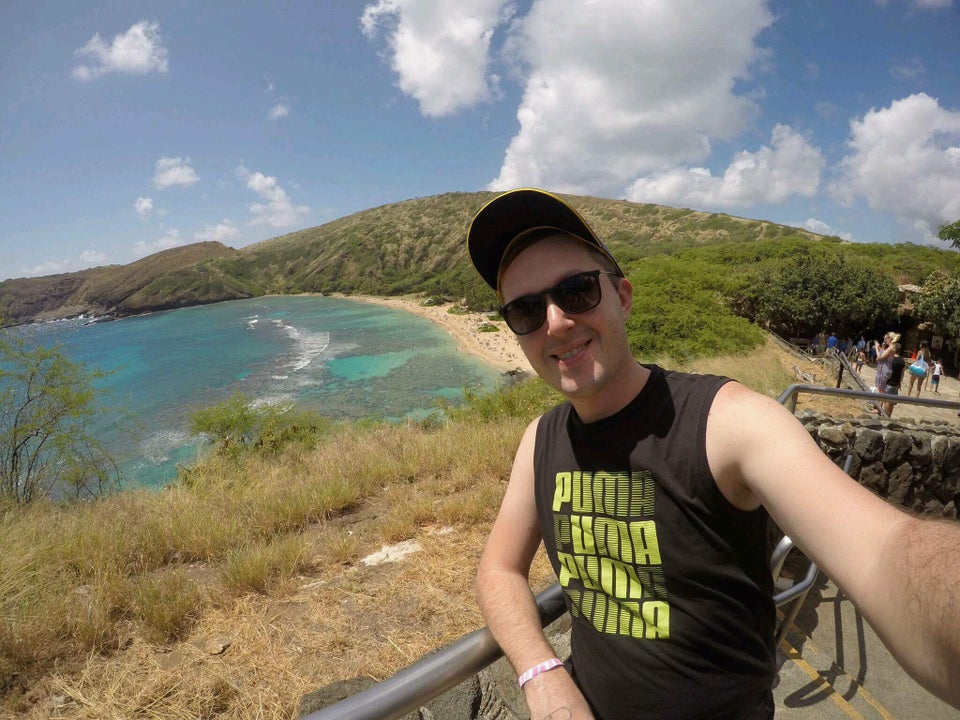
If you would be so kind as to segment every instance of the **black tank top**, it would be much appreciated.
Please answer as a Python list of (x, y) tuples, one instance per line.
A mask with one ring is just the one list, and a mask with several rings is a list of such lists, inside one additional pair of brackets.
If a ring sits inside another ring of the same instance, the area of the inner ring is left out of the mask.
[(903, 373), (906, 366), (906, 362), (903, 357), (896, 355), (891, 362), (892, 370), (890, 376), (887, 381), (887, 386), (899, 387), (902, 382)]
[(604, 720), (671, 718), (773, 718), (772, 686), (774, 671), (774, 614), (766, 511), (740, 512), (722, 496), (708, 468), (705, 447), (706, 420), (711, 404), (725, 378), (674, 373), (650, 365), (651, 375), (641, 392), (627, 407), (609, 418), (585, 425), (568, 402), (544, 414), (538, 425), (535, 450), (536, 504), (545, 548), (560, 581), (573, 622), (571, 642), (574, 676), (598, 717)]

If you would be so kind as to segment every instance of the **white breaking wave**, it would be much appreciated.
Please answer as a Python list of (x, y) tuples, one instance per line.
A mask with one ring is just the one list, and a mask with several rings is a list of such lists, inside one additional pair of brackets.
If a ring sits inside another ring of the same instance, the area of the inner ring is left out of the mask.
[(289, 336), (294, 342), (294, 346), (289, 356), (287, 366), (290, 372), (295, 373), (309, 366), (313, 361), (324, 353), (329, 348), (331, 340), (330, 333), (325, 331), (315, 332), (309, 332), (301, 331), (296, 327), (288, 325), (279, 319), (273, 319), (271, 323)]
[(169, 430), (152, 433), (140, 442), (140, 455), (148, 462), (152, 464), (160, 464), (169, 460), (171, 451), (188, 444), (197, 437), (186, 432)]
[(254, 408), (276, 408), (281, 412), (285, 412), (291, 409), (295, 404), (295, 396), (291, 393), (269, 396), (258, 398), (250, 402), (250, 406)]

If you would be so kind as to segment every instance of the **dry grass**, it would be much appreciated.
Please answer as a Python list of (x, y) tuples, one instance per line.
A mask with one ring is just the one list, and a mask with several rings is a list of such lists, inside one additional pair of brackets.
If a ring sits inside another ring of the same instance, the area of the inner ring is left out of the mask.
[[(314, 449), (288, 448), (280, 457), (210, 458), (190, 474), (189, 483), (159, 492), (131, 491), (95, 503), (66, 506), (41, 505), (0, 515), (0, 711), (0, 717), (131, 718), (270, 718), (295, 716), (300, 696), (329, 682), (360, 676), (382, 679), (483, 624), (472, 595), (475, 567), (508, 477), (512, 456), (527, 419), (507, 417), (483, 420), (462, 416), (439, 428), (393, 425), (338, 430)], [(748, 358), (729, 358), (697, 363), (700, 371), (733, 375), (750, 386), (775, 395), (793, 380), (781, 367), (793, 361), (767, 349)], [(368, 567), (361, 559), (386, 545), (412, 538), (423, 548), (411, 560)], [(537, 590), (552, 582), (550, 567), (541, 553), (530, 575)]]
[[(664, 366), (686, 371), (725, 376), (732, 378), (749, 387), (768, 396), (777, 397), (786, 387), (797, 381), (789, 365), (790, 360), (773, 340), (768, 339), (765, 347), (751, 354), (740, 356), (729, 356), (701, 359), (688, 363), (675, 363), (668, 359), (659, 363)], [(806, 361), (795, 359), (794, 363), (809, 365)]]
[[(273, 717), (289, 715), (302, 690), (323, 684), (326, 646), (350, 648), (337, 673), (381, 674), (397, 669), (441, 638), (453, 638), (467, 626), (440, 620), (453, 613), (427, 609), (427, 597), (445, 597), (449, 589), (431, 584), (402, 574), (395, 582), (411, 583), (404, 621), (415, 631), (376, 631), (387, 641), (384, 650), (363, 661), (365, 630), (352, 627), (350, 607), (358, 602), (364, 615), (381, 624), (383, 594), (358, 586), (358, 569), (375, 577), (381, 572), (358, 565), (359, 557), (382, 545), (427, 534), (469, 544), (472, 555), (460, 548), (449, 557), (445, 578), (459, 577), (461, 605), (472, 609), (472, 574), (485, 525), (491, 521), (523, 422), (472, 424), (464, 420), (433, 431), (413, 425), (340, 430), (311, 452), (291, 448), (280, 459), (213, 457), (191, 472), (189, 483), (159, 492), (132, 491), (94, 503), (71, 506), (38, 506), (6, 513), (0, 526), (0, 690), (0, 713), (45, 716), (57, 695), (74, 699), (56, 712), (75, 717)], [(240, 609), (246, 626), (261, 630), (212, 659), (196, 649), (204, 637), (236, 634)], [(255, 616), (272, 612), (275, 603), (299, 607), (297, 623), (311, 616), (306, 628), (281, 628)], [(301, 636), (295, 656), (281, 648), (290, 633)], [(301, 669), (301, 651), (309, 646), (317, 661)], [(244, 676), (255, 664), (262, 688)], [(256, 661), (239, 657), (248, 647), (258, 647)], [(475, 610), (465, 615), (473, 630), (480, 622)], [(336, 587), (335, 595), (349, 602), (322, 601)], [(356, 531), (343, 527), (357, 512)], [(297, 682), (280, 681), (292, 673), (303, 675)], [(440, 535), (440, 522), (456, 529)], [(428, 630), (420, 620), (436, 615)]]

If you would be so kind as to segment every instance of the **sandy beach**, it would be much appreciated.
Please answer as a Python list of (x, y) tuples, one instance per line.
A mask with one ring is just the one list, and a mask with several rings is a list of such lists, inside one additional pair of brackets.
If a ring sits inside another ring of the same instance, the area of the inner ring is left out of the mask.
[(481, 332), (480, 327), (488, 321), (486, 315), (482, 313), (452, 314), (448, 312), (453, 303), (434, 306), (423, 306), (421, 297), (409, 296), (398, 296), (384, 297), (357, 295), (337, 295), (332, 296), (394, 308), (415, 314), (428, 319), (450, 334), (458, 343), (460, 351), (472, 354), (490, 366), (504, 372), (511, 371), (524, 371), (532, 374), (533, 370), (523, 354), (516, 338), (502, 322), (495, 323), (500, 330), (496, 332)]

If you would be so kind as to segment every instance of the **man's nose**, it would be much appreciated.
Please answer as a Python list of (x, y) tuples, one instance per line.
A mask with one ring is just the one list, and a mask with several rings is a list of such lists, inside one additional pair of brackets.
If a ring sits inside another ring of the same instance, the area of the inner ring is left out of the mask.
[(548, 296), (546, 299), (546, 323), (548, 335), (554, 335), (565, 332), (574, 324), (574, 320), (557, 305), (553, 298)]

